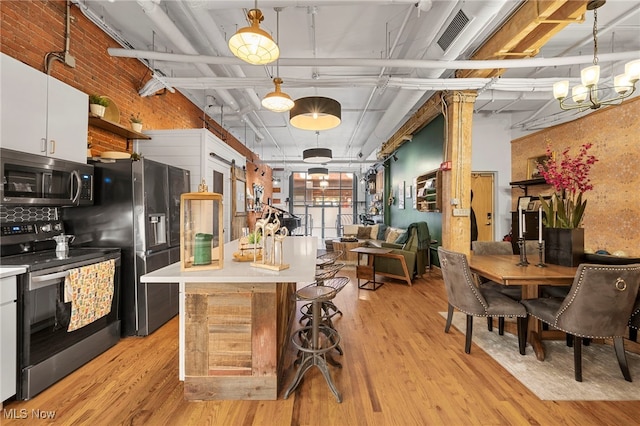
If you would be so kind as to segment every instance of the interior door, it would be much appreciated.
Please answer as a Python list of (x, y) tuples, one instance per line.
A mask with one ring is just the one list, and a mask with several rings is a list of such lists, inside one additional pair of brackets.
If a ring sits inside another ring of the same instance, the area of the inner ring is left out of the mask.
[(474, 195), (471, 205), (475, 213), (478, 227), (478, 241), (494, 241), (494, 219), (495, 215), (494, 208), (494, 173), (472, 173), (471, 180), (471, 189)]
[[(225, 195), (225, 184), (224, 173), (219, 172), (215, 170), (213, 172), (213, 192), (223, 195), (223, 200)], [(220, 232), (218, 228), (218, 221), (214, 221), (213, 226), (213, 235), (220, 235)], [(218, 210), (220, 207), (219, 203), (214, 203), (213, 217), (218, 217), (219, 213)], [(228, 214), (223, 218), (223, 225), (225, 229), (228, 229), (228, 218), (230, 213), (226, 213)], [(224, 236), (226, 242), (228, 242), (225, 234)]]

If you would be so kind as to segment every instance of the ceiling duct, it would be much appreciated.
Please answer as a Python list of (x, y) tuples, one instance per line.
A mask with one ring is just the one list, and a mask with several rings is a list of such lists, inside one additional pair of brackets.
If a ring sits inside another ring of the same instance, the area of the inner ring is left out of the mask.
[(449, 47), (467, 25), (470, 21), (466, 14), (460, 9), (451, 22), (443, 33), (437, 41), (437, 43), (442, 49), (445, 53)]

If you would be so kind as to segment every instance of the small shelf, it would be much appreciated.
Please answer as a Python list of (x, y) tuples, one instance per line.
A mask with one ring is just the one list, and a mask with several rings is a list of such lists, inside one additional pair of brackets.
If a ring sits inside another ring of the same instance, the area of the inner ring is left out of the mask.
[(520, 188), (524, 190), (524, 195), (527, 196), (528, 194), (528, 188), (529, 186), (540, 185), (547, 185), (547, 183), (545, 179), (541, 177), (539, 178), (517, 181), (510, 182), (510, 186)]
[(436, 169), (416, 178), (415, 193), (417, 210), (421, 212), (438, 212), (441, 210), (442, 202), (442, 192), (441, 185), (440, 170)]
[(521, 186), (523, 187), (535, 185), (546, 184), (545, 178), (539, 178), (526, 180), (509, 182), (511, 186)]
[(136, 132), (132, 130), (117, 123), (109, 121), (97, 116), (90, 115), (89, 116), (89, 125), (109, 131), (115, 134), (123, 137), (127, 139), (127, 151), (129, 148), (129, 141), (137, 139), (142, 140), (150, 140), (151, 137), (142, 133)]

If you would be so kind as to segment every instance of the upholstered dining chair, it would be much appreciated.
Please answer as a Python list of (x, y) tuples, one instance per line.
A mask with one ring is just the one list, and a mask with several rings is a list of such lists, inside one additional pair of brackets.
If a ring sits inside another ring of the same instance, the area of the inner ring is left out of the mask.
[(632, 313), (628, 322), (629, 332), (629, 339), (633, 341), (637, 341), (637, 333), (640, 328), (640, 289), (634, 306)]
[(448, 312), (445, 329), (448, 334), (452, 321), (454, 308), (466, 314), (466, 333), (465, 352), (470, 353), (471, 347), (473, 323), (473, 316), (517, 317), (517, 324), (520, 355), (524, 355), (526, 346), (527, 315), (524, 306), (510, 298), (492, 289), (478, 287), (474, 284), (466, 255), (439, 247), (438, 251), (442, 273), (448, 300)]
[(557, 329), (565, 332), (573, 336), (574, 359), (574, 375), (576, 381), (582, 381), (582, 338), (612, 338), (619, 365), (625, 380), (632, 382), (626, 359), (623, 340), (637, 295), (640, 282), (640, 264), (628, 265), (608, 265), (580, 264), (569, 293), (565, 298), (545, 297), (533, 299), (525, 299), (520, 302), (526, 307), (529, 314)]
[[(513, 249), (511, 243), (507, 241), (472, 241), (472, 248), (474, 255), (513, 255)], [(491, 281), (482, 277), (476, 276), (476, 280), (481, 288), (491, 289), (499, 292), (517, 301), (521, 300), (522, 290), (521, 285), (505, 286)], [(504, 317), (498, 318), (498, 329), (499, 335), (504, 335)], [(487, 317), (487, 327), (490, 332), (493, 328), (493, 317)]]

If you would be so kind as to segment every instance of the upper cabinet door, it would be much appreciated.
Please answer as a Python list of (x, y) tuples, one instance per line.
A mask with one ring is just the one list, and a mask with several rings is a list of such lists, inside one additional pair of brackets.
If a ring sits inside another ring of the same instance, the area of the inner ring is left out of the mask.
[(4, 54), (0, 54), (1, 104), (1, 145), (5, 148), (77, 162), (86, 163), (88, 120), (88, 96), (84, 93), (19, 61)]
[(4, 54), (0, 54), (1, 103), (0, 107), (1, 125), (1, 136), (0, 143), (2, 147), (46, 156), (47, 124), (47, 75)]
[(88, 96), (84, 93), (50, 76), (48, 82), (47, 147), (47, 156), (77, 162), (86, 163), (88, 128)]

